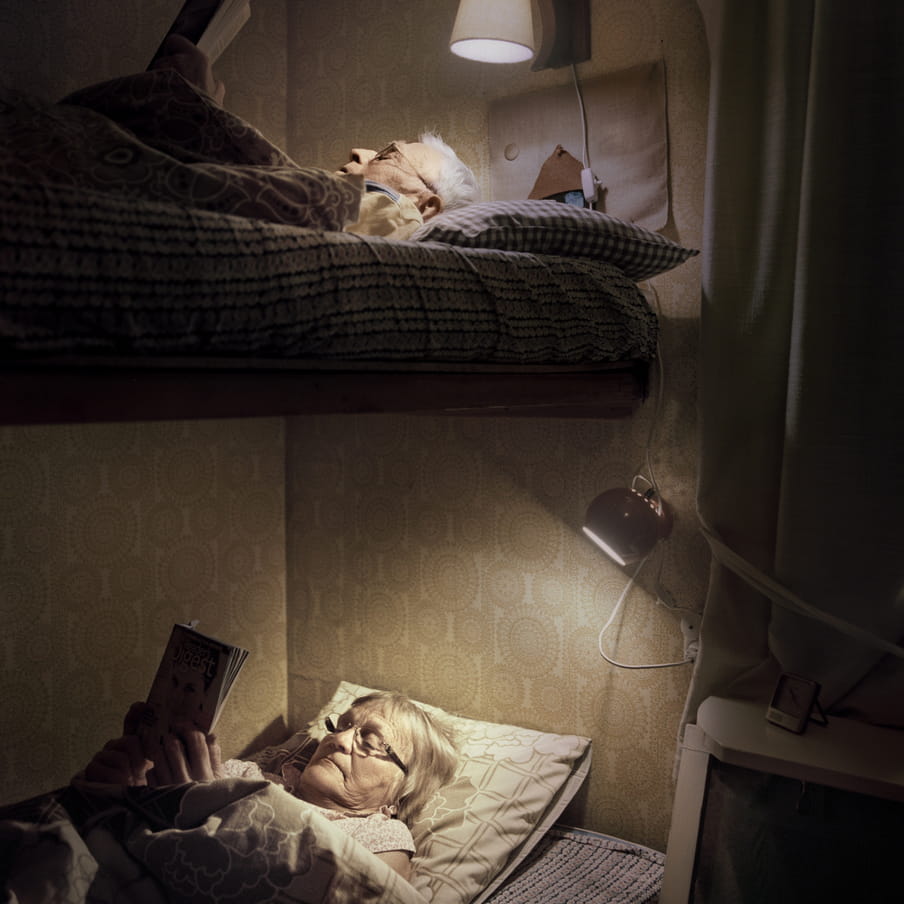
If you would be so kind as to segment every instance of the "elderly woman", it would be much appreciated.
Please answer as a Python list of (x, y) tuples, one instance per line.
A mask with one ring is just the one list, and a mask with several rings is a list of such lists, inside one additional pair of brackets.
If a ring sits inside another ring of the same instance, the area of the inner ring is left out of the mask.
[(107, 743), (85, 768), (84, 776), (87, 780), (135, 786), (157, 786), (235, 776), (265, 778), (283, 785), (290, 793), (304, 800), (408, 879), (410, 875), (410, 859), (415, 849), (407, 823), (415, 819), (435, 790), (452, 779), (458, 757), (451, 730), (402, 694), (376, 692), (355, 700), (344, 714), (325, 720), (326, 732), (303, 771), (287, 766), (279, 776), (262, 772), (256, 764), (237, 760), (222, 761), (217, 739), (187, 725), (151, 756), (142, 746), (137, 731), (145, 705), (134, 704), (126, 718), (124, 736)]

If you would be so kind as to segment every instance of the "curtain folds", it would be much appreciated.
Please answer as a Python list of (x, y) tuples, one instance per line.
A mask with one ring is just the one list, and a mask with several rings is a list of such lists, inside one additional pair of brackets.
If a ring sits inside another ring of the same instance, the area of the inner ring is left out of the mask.
[(904, 313), (899, 268), (904, 258), (899, 221), (903, 212), (901, 112), (904, 108), (903, 13), (899, 4), (871, 0), (824, 2), (817, 0), (698, 0), (707, 24), (712, 59), (701, 326), (701, 445), (697, 509), (714, 554), (699, 657), (685, 715), (692, 722), (699, 702), (712, 693), (768, 699), (781, 670), (805, 675), (821, 682), (823, 706), (861, 718), (904, 727), (904, 485)]

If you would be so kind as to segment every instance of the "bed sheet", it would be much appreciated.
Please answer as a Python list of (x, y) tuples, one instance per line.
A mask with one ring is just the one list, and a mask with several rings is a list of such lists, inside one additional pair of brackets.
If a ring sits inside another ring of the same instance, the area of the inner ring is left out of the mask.
[(665, 855), (650, 848), (602, 834), (557, 824), (548, 832), (504, 885), (486, 900), (486, 904), (654, 904), (658, 899), (664, 867)]

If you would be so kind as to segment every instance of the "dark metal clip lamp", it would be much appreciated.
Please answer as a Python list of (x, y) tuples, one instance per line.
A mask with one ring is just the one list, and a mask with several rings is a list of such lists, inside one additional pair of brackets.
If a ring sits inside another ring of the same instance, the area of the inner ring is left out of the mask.
[(632, 564), (645, 558), (659, 540), (668, 536), (671, 531), (672, 521), (671, 515), (659, 497), (654, 485), (642, 493), (636, 488), (639, 476), (634, 478), (631, 487), (612, 489), (600, 494), (590, 503), (585, 516), (583, 530), (585, 534), (617, 563), (623, 566)]

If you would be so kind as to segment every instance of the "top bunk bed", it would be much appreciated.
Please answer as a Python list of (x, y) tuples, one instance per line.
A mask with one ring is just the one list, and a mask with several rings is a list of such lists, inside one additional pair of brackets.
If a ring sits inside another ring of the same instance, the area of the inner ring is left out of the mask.
[(640, 227), (555, 201), (481, 203), (435, 216), (405, 241), (342, 231), (357, 216), (363, 189), (360, 179), (295, 164), (246, 123), (225, 111), (173, 72), (158, 71), (107, 82), (50, 105), (10, 91), (0, 96), (0, 424), (14, 424), (365, 412), (402, 412), (623, 417), (642, 402), (657, 340), (658, 321), (637, 283), (681, 263), (694, 252)]

